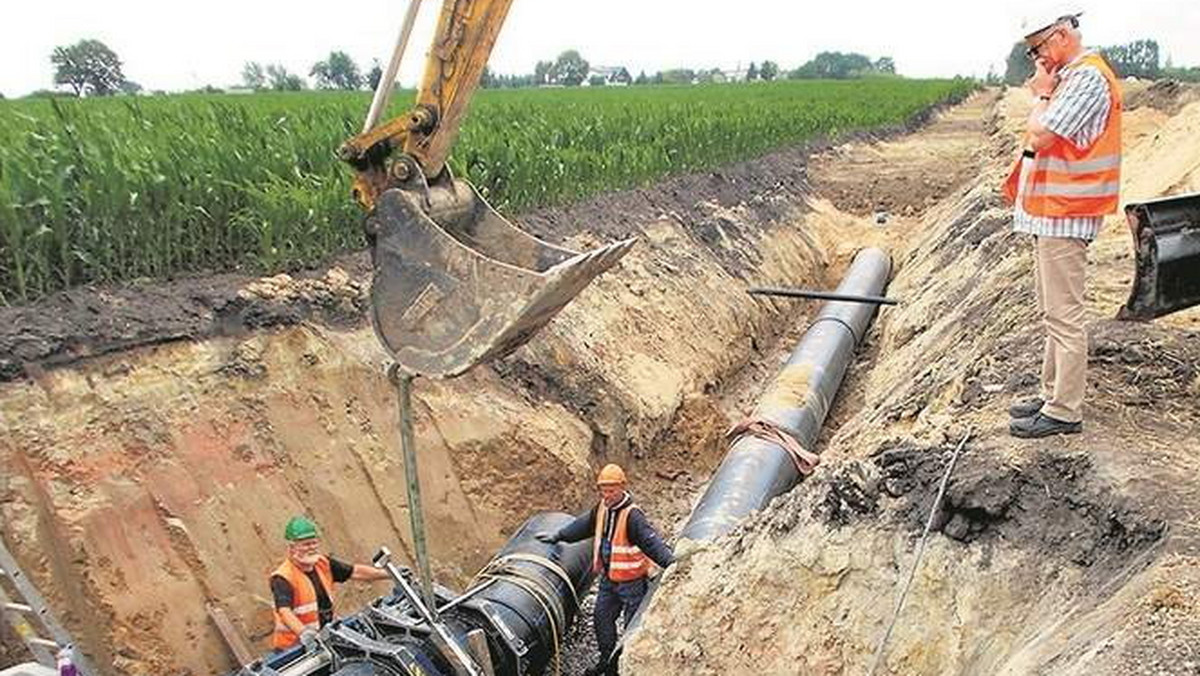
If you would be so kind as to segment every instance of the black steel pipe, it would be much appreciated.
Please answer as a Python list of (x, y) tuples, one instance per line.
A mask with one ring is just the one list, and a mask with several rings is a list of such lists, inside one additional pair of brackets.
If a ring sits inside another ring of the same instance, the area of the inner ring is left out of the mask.
[[(529, 518), (492, 561), (504, 561), (513, 574), (509, 579), (498, 579), (474, 597), (489, 603), (505, 623), (520, 637), (529, 652), (521, 659), (523, 670), (511, 658), (511, 650), (491, 650), (497, 674), (538, 673), (553, 661), (562, 648), (560, 644), (578, 612), (578, 601), (585, 595), (593, 582), (591, 541), (550, 545), (537, 541), (534, 536), (540, 532), (556, 532), (572, 520), (573, 516), (563, 513), (541, 513)], [(554, 561), (571, 583), (543, 565), (519, 557), (530, 555)], [(537, 579), (536, 585), (550, 593), (548, 600), (557, 605), (549, 608), (531, 593), (528, 584)], [(478, 628), (485, 628), (486, 624), (477, 615), (472, 618)]]
[[(822, 425), (854, 354), (876, 313), (877, 305), (838, 301), (825, 304), (793, 352), (787, 363), (760, 399), (752, 417), (773, 423), (792, 436), (804, 449), (813, 450)], [(796, 484), (800, 474), (792, 455), (779, 444), (745, 435), (732, 445), (681, 533), (681, 540), (712, 540), (730, 531), (744, 518)], [(868, 248), (858, 253), (837, 290), (838, 295), (879, 296), (884, 290), (891, 274), (891, 259), (883, 250)]]
[[(496, 675), (540, 674), (563, 647), (559, 644), (577, 617), (579, 600), (593, 582), (590, 541), (568, 544), (547, 545), (535, 539), (535, 533), (556, 531), (574, 517), (561, 513), (540, 513), (529, 518), (487, 566), (494, 573), (480, 580), (473, 589), (458, 597), (439, 588), (441, 620), (464, 647), (469, 633), (481, 631)], [(451, 676), (457, 673), (434, 634), (402, 593), (381, 597), (365, 609), (323, 628), (314, 642), (265, 659), (236, 673), (240, 676)]]

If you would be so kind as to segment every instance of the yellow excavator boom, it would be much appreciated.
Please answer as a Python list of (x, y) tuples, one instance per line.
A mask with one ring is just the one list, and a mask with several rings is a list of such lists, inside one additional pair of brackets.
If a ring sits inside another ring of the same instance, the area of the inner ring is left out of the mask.
[(418, 7), (411, 6), (394, 53), (377, 92), (363, 132), (343, 143), (338, 155), (355, 169), (354, 196), (367, 212), (366, 231), (373, 258), (372, 319), (378, 338), (402, 369), (410, 374), (444, 378), (459, 375), (475, 365), (506, 355), (525, 343), (597, 276), (615, 264), (633, 246), (632, 238), (581, 254), (532, 237), (499, 215), (468, 182), (453, 178), (446, 161), (513, 0), (444, 0), (415, 105), (405, 114), (378, 125)]

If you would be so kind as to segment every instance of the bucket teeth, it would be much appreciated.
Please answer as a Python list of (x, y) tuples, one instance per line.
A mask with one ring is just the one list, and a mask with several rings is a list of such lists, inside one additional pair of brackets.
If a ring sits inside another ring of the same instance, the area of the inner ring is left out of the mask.
[(385, 348), (406, 372), (429, 377), (453, 377), (477, 365), (506, 355), (523, 345), (596, 277), (617, 263), (631, 248), (635, 239), (619, 241), (579, 254), (535, 239), (500, 217), (473, 189), (464, 189), (461, 183), (455, 188), (454, 199), (471, 203), (456, 205), (453, 226), (444, 228), (426, 213), (423, 200), (402, 190), (390, 190), (383, 194), (370, 218), (369, 230), (376, 233), (372, 252), (374, 271), (371, 312), (376, 333)]

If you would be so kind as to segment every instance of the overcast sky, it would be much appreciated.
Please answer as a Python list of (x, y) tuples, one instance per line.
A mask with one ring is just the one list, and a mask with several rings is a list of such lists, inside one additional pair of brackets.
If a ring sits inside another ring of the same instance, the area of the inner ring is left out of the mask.
[[(796, 67), (822, 50), (858, 51), (873, 57), (892, 55), (901, 74), (913, 76), (985, 75), (990, 67), (1003, 71), (1003, 58), (1021, 32), (1024, 17), (1049, 3), (1030, 0), (979, 2), (956, 0), (731, 0), (515, 0), (491, 61), (494, 72), (531, 73), (535, 62), (574, 47), (595, 65), (625, 65), (634, 73), (674, 67), (732, 67), (771, 58), (785, 68)], [(126, 76), (147, 88), (171, 90), (237, 84), (245, 61), (279, 62), (307, 77), (312, 64), (335, 49), (345, 50), (366, 69), (373, 57), (385, 60), (406, 7), (406, 0), (361, 0), (346, 2), (299, 0), (207, 0), (203, 3), (159, 0), (1, 0), (0, 15), (0, 92), (11, 97), (51, 85), (50, 53), (55, 46), (93, 37), (106, 43), (124, 60)], [(1153, 36), (1178, 65), (1200, 65), (1200, 0), (1082, 0), (1065, 6), (1085, 10), (1083, 29), (1088, 44), (1112, 44)], [(422, 15), (401, 75), (402, 84), (412, 84), (417, 79), (440, 0), (423, 0)]]

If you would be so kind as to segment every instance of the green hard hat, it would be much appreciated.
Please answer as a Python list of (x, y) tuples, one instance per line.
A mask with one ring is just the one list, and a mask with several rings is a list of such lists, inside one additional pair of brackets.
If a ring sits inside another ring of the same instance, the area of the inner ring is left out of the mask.
[(310, 519), (302, 515), (292, 516), (285, 528), (285, 538), (289, 541), (296, 541), (314, 538), (318, 537), (318, 531), (315, 523)]

